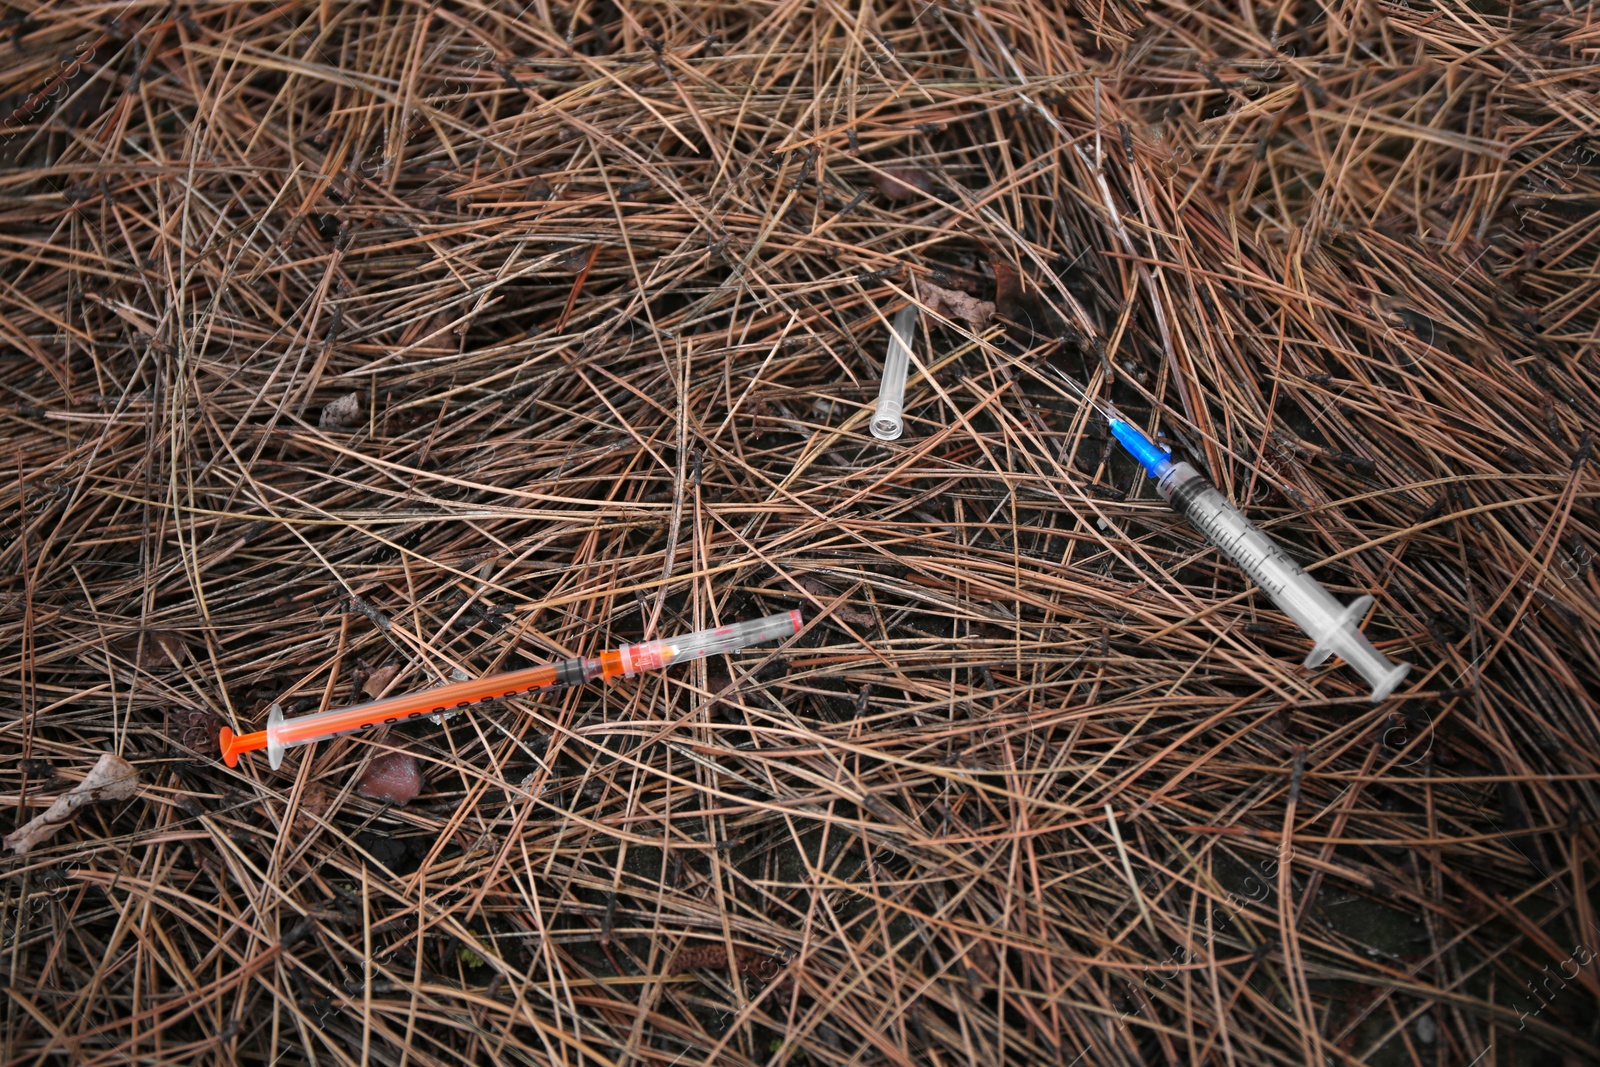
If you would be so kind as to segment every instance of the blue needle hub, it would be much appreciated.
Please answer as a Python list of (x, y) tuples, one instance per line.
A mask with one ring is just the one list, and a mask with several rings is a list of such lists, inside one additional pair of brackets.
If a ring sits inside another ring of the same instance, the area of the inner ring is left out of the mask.
[(1168, 454), (1149, 439), (1136, 427), (1120, 417), (1114, 416), (1109, 419), (1111, 432), (1125, 450), (1137, 460), (1152, 477), (1160, 478), (1172, 464)]

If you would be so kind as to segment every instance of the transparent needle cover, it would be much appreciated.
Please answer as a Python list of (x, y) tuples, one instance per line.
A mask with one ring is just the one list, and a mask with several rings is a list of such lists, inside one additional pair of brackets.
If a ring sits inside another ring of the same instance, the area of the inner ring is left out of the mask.
[(786, 638), (798, 632), (801, 627), (801, 616), (797, 609), (763, 618), (739, 622), (662, 641), (671, 651), (664, 658), (665, 664), (684, 662), (715, 654), (729, 653), (754, 644)]
[(909, 304), (898, 313), (893, 321), (876, 408), (870, 424), (870, 430), (874, 437), (886, 441), (898, 440), (903, 430), (902, 413), (911, 353), (919, 310), (915, 304)]

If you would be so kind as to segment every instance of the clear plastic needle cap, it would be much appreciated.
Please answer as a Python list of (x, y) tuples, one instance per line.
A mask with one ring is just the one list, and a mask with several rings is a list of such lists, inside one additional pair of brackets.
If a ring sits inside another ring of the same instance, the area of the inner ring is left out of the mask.
[(871, 435), (880, 440), (891, 441), (900, 437), (903, 430), (902, 412), (911, 352), (911, 344), (914, 337), (919, 310), (915, 304), (909, 304), (898, 313), (893, 321), (876, 408), (870, 424)]

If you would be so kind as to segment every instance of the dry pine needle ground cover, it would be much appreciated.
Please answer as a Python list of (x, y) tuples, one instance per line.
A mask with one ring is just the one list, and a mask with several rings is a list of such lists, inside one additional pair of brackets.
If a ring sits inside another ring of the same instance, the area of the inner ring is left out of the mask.
[[(1600, 16), (1579, 0), (988, 3), (432, 2), (7, 4), (0, 20), (0, 523), (0, 795), (20, 826), (116, 752), (134, 771), (0, 867), (1, 1063), (1554, 1064), (1597, 1060), (1600, 528), (1591, 433), (1600, 422), (1595, 225), (1600, 216)], [(1043, 366), (1071, 372), (1199, 465), (1341, 596), (1378, 595), (1365, 630), (1412, 674), (1382, 706), (1339, 664), (1305, 671), (1306, 639), (1160, 502)], [(258, 729), (272, 700), (297, 713), (799, 606), (807, 628), (783, 646), (332, 743), (223, 767), (215, 729)], [(925, 305), (902, 440), (883, 446), (865, 433), (890, 315), (912, 297)], [(370, 760), (400, 749), (420, 761), (423, 792), (403, 806), (356, 791)]]

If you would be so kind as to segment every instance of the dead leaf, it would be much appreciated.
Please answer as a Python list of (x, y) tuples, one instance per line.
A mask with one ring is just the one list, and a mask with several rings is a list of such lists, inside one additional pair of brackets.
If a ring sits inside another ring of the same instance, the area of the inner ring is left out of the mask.
[(365, 413), (360, 392), (353, 392), (331, 402), (322, 409), (318, 425), (322, 429), (335, 429), (348, 427), (360, 424), (365, 418)]
[[(666, 973), (676, 975), (696, 970), (727, 971), (730, 955), (723, 943), (714, 943), (680, 949), (667, 966)], [(764, 982), (773, 980), (783, 969), (787, 961), (777, 954), (764, 953), (746, 946), (735, 946), (733, 956), (741, 975), (754, 977)]]
[[(841, 603), (832, 608), (832, 616), (852, 626), (873, 628), (877, 625), (875, 617), (869, 613), (850, 608), (847, 603)], [(800, 584), (825, 604), (833, 603), (839, 592), (830, 588), (822, 583), (810, 578), (800, 578)]]
[(399, 665), (388, 665), (373, 669), (362, 686), (362, 691), (365, 696), (374, 699), (379, 698), (385, 689), (396, 677), (400, 669)]
[(890, 200), (900, 201), (913, 199), (925, 194), (931, 194), (933, 190), (933, 181), (926, 171), (921, 168), (907, 165), (885, 167), (882, 173), (874, 176), (874, 182), (881, 193)]
[(334, 794), (328, 787), (316, 782), (311, 782), (306, 787), (301, 796), (294, 821), (295, 830), (303, 835), (317, 828), (317, 818), (326, 815)]
[(138, 791), (138, 772), (132, 765), (113, 753), (105, 753), (101, 757), (82, 782), (60, 797), (45, 811), (5, 838), (3, 844), (21, 856), (38, 844), (48, 840), (72, 819), (75, 813), (88, 804), (110, 800), (126, 800)]
[(964, 321), (973, 334), (980, 333), (997, 311), (994, 302), (980, 300), (969, 294), (919, 281), (916, 291), (933, 313)]
[(187, 642), (183, 636), (175, 631), (161, 630), (148, 630), (141, 633), (126, 634), (109, 642), (109, 647), (114, 654), (126, 659), (134, 659), (138, 667), (148, 669), (181, 664)]
[(1008, 339), (1023, 349), (1028, 349), (1048, 338), (1046, 320), (1037, 300), (1032, 294), (1025, 292), (1020, 274), (1003, 261), (996, 259), (991, 261), (996, 281), (995, 314), (1010, 327), (1007, 332)]
[(551, 251), (563, 253), (551, 264), (552, 269), (566, 274), (580, 274), (590, 265), (591, 255), (596, 247), (587, 245), (569, 246), (550, 245)]
[(1014, 307), (1021, 300), (1022, 292), (1020, 274), (1002, 260), (992, 260), (991, 265), (996, 281), (996, 305), (1003, 314)]

